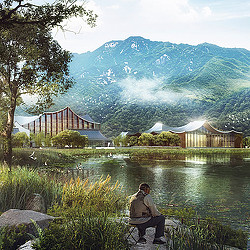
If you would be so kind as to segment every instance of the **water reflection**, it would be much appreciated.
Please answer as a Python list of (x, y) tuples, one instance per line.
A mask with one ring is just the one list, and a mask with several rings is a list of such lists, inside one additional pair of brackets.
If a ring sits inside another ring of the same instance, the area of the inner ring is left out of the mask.
[(83, 179), (88, 178), (94, 180), (104, 176), (110, 175), (114, 183), (118, 180), (122, 184), (129, 195), (137, 191), (139, 183), (144, 182), (148, 182), (152, 188), (152, 194), (154, 199), (157, 204), (163, 207), (168, 207), (170, 204), (176, 206), (192, 206), (203, 216), (213, 216), (229, 222), (236, 227), (242, 227), (249, 230), (250, 181), (249, 170), (250, 164), (247, 158), (240, 157), (233, 155), (204, 155), (182, 156), (178, 159), (172, 160), (161, 160), (133, 161), (128, 156), (118, 155), (109, 155), (106, 157), (90, 158), (82, 162), (82, 169), (80, 170), (73, 166), (67, 170), (67, 174), (68, 178), (77, 178), (78, 176)]

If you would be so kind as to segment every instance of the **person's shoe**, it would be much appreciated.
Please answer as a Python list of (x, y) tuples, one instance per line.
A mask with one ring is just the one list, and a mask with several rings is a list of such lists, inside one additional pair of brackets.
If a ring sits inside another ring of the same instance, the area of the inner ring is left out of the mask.
[(153, 244), (165, 244), (166, 242), (159, 238), (160, 239), (156, 238), (155, 238), (153, 242)]
[(137, 242), (137, 243), (146, 244), (146, 239), (144, 237), (140, 237), (138, 241)]

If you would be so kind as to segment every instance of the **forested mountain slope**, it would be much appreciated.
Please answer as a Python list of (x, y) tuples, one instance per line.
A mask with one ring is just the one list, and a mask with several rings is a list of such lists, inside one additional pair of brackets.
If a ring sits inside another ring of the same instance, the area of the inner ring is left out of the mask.
[(76, 80), (74, 87), (66, 94), (58, 98), (52, 110), (69, 106), (76, 112), (83, 115), (87, 113), (97, 121), (102, 123), (103, 132), (109, 136), (116, 136), (122, 131), (143, 131), (149, 128), (157, 121), (161, 121), (170, 126), (181, 126), (195, 119), (207, 119), (217, 128), (225, 130), (236, 129), (250, 135), (250, 51), (236, 48), (224, 48), (206, 43), (195, 46), (184, 44), (174, 44), (167, 42), (150, 41), (141, 37), (130, 37), (123, 41), (114, 41), (108, 42), (94, 51), (81, 54), (74, 54), (73, 60), (71, 64), (71, 74)]

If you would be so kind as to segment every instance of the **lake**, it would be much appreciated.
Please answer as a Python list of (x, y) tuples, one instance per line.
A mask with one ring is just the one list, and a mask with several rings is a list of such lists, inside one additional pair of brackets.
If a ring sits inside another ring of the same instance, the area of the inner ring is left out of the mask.
[(125, 191), (130, 195), (134, 193), (138, 190), (138, 185), (142, 182), (147, 182), (151, 187), (151, 193), (157, 206), (165, 208), (170, 207), (193, 207), (202, 217), (209, 216), (215, 217), (235, 228), (242, 228), (250, 232), (249, 222), (250, 194), (250, 158), (246, 158), (238, 156), (225, 154), (224, 155), (190, 156), (181, 156), (181, 159), (158, 161), (154, 160), (140, 161), (132, 161), (128, 155), (110, 155), (80, 160), (83, 170), (78, 170), (73, 165), (67, 173), (71, 177), (75, 178), (79, 176), (82, 178), (89, 178), (94, 180), (103, 176), (110, 175), (114, 183), (118, 180), (123, 186)]

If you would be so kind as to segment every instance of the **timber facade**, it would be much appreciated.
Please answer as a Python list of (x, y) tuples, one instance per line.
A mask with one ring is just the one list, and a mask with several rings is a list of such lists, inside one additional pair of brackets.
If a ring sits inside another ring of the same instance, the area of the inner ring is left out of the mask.
[(195, 121), (181, 127), (170, 127), (165, 125), (161, 123), (157, 123), (151, 128), (144, 133), (159, 134), (164, 131), (173, 133), (178, 134), (181, 140), (180, 146), (183, 148), (206, 147), (219, 148), (217, 147), (234, 148), (243, 148), (243, 133), (232, 130), (230, 131), (223, 131), (216, 129), (210, 125), (207, 121)]
[(52, 137), (56, 135), (65, 130), (73, 130), (78, 131), (82, 135), (88, 136), (89, 144), (92, 145), (99, 144), (104, 145), (112, 141), (102, 135), (100, 131), (101, 127), (100, 123), (95, 122), (90, 116), (86, 115), (81, 117), (73, 111), (68, 107), (61, 110), (53, 112), (46, 112), (38, 116), (27, 117), (19, 116), (15, 117), (16, 126), (20, 126), (35, 135), (41, 133), (42, 133), (46, 136), (49, 135)]

